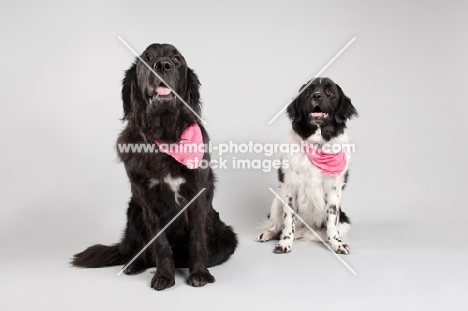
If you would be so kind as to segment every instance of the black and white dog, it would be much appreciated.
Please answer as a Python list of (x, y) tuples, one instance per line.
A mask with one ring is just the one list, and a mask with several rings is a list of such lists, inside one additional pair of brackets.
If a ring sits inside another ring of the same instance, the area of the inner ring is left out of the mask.
[[(292, 122), (292, 130), (285, 143), (292, 145), (300, 145), (300, 152), (283, 153), (282, 160), (288, 160), (289, 166), (280, 168), (278, 174), (280, 183), (278, 192), (285, 204), (289, 205), (323, 240), (328, 242), (334, 251), (341, 254), (350, 254), (350, 247), (341, 240), (350, 229), (350, 221), (341, 208), (342, 192), (347, 182), (348, 176), (348, 166), (351, 154), (351, 150), (347, 136), (345, 132), (347, 120), (358, 114), (350, 99), (345, 95), (339, 85), (327, 78), (316, 78), (309, 86), (305, 85), (299, 91), (308, 86), (287, 108), (287, 113)], [(273, 252), (278, 253), (289, 253), (292, 249), (293, 239), (305, 239), (315, 241), (320, 241), (301, 221), (297, 221), (294, 213), (276, 197), (272, 204), (270, 213), (263, 232), (257, 237), (258, 241), (263, 242), (273, 239), (280, 239)]]

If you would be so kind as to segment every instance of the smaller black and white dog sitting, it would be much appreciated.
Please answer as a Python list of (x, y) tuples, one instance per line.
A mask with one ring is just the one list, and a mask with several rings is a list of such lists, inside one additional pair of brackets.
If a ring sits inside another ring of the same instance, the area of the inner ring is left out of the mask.
[[(323, 240), (328, 242), (335, 252), (341, 254), (350, 254), (350, 247), (341, 240), (350, 229), (350, 220), (342, 210), (341, 205), (342, 192), (347, 182), (349, 173), (348, 168), (352, 149), (345, 131), (346, 127), (346, 121), (358, 114), (350, 99), (343, 92), (339, 85), (328, 78), (316, 78), (309, 86), (303, 85), (300, 91), (307, 86), (305, 90), (287, 107), (287, 113), (292, 122), (292, 130), (285, 143), (291, 145), (300, 145), (300, 152), (291, 153), (284, 153), (281, 158), (288, 161), (289, 166), (280, 168), (278, 173), (280, 185), (277, 193)], [(296, 219), (295, 214), (275, 196), (263, 233), (256, 237), (258, 241), (263, 242), (273, 239), (280, 239), (273, 252), (278, 253), (289, 253), (292, 249), (293, 239), (319, 240), (301, 221)]]

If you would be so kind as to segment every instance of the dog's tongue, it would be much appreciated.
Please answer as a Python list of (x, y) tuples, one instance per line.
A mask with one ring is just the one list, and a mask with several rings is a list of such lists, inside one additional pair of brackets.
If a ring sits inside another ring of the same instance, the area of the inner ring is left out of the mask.
[(169, 95), (171, 92), (172, 91), (168, 88), (163, 86), (157, 86), (156, 89), (157, 94), (160, 95)]

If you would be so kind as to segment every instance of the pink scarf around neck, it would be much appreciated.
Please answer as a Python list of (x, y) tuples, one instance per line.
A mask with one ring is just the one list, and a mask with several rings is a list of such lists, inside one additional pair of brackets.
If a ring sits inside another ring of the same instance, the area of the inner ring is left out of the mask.
[(343, 172), (346, 167), (347, 161), (345, 153), (341, 151), (337, 153), (328, 153), (324, 152), (321, 148), (317, 148), (304, 142), (304, 150), (311, 163), (319, 169), (323, 173), (328, 176), (334, 176), (338, 175)]
[(180, 143), (167, 143), (163, 141), (159, 140), (155, 140), (155, 142), (160, 148), (160, 150), (174, 158), (175, 160), (191, 169), (197, 169), (200, 165), (203, 158), (204, 152), (203, 138), (200, 127), (197, 123), (195, 123), (189, 127), (182, 133)]

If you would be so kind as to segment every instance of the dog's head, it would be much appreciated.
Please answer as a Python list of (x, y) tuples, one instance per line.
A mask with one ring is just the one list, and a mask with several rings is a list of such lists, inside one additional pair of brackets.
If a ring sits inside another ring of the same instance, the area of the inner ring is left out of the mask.
[(188, 67), (185, 59), (179, 51), (173, 46), (169, 44), (151, 44), (126, 72), (122, 84), (122, 96), (124, 112), (123, 120), (138, 119), (138, 121), (142, 121), (144, 126), (158, 126), (163, 118), (174, 119), (175, 115), (183, 113), (187, 114), (187, 118), (194, 120), (195, 116), (190, 113), (188, 108), (183, 103), (174, 93), (174, 91), (195, 111), (199, 114), (201, 109), (199, 89), (200, 83), (194, 71)]
[(327, 141), (334, 136), (341, 134), (346, 126), (346, 121), (353, 117), (358, 115), (357, 111), (352, 104), (350, 99), (345, 95), (339, 85), (334, 83), (330, 78), (316, 78), (309, 86), (303, 85), (300, 90), (302, 93), (287, 107), (287, 113), (293, 123), (293, 129), (304, 138), (306, 138), (315, 132), (319, 126), (322, 130), (322, 135)]

